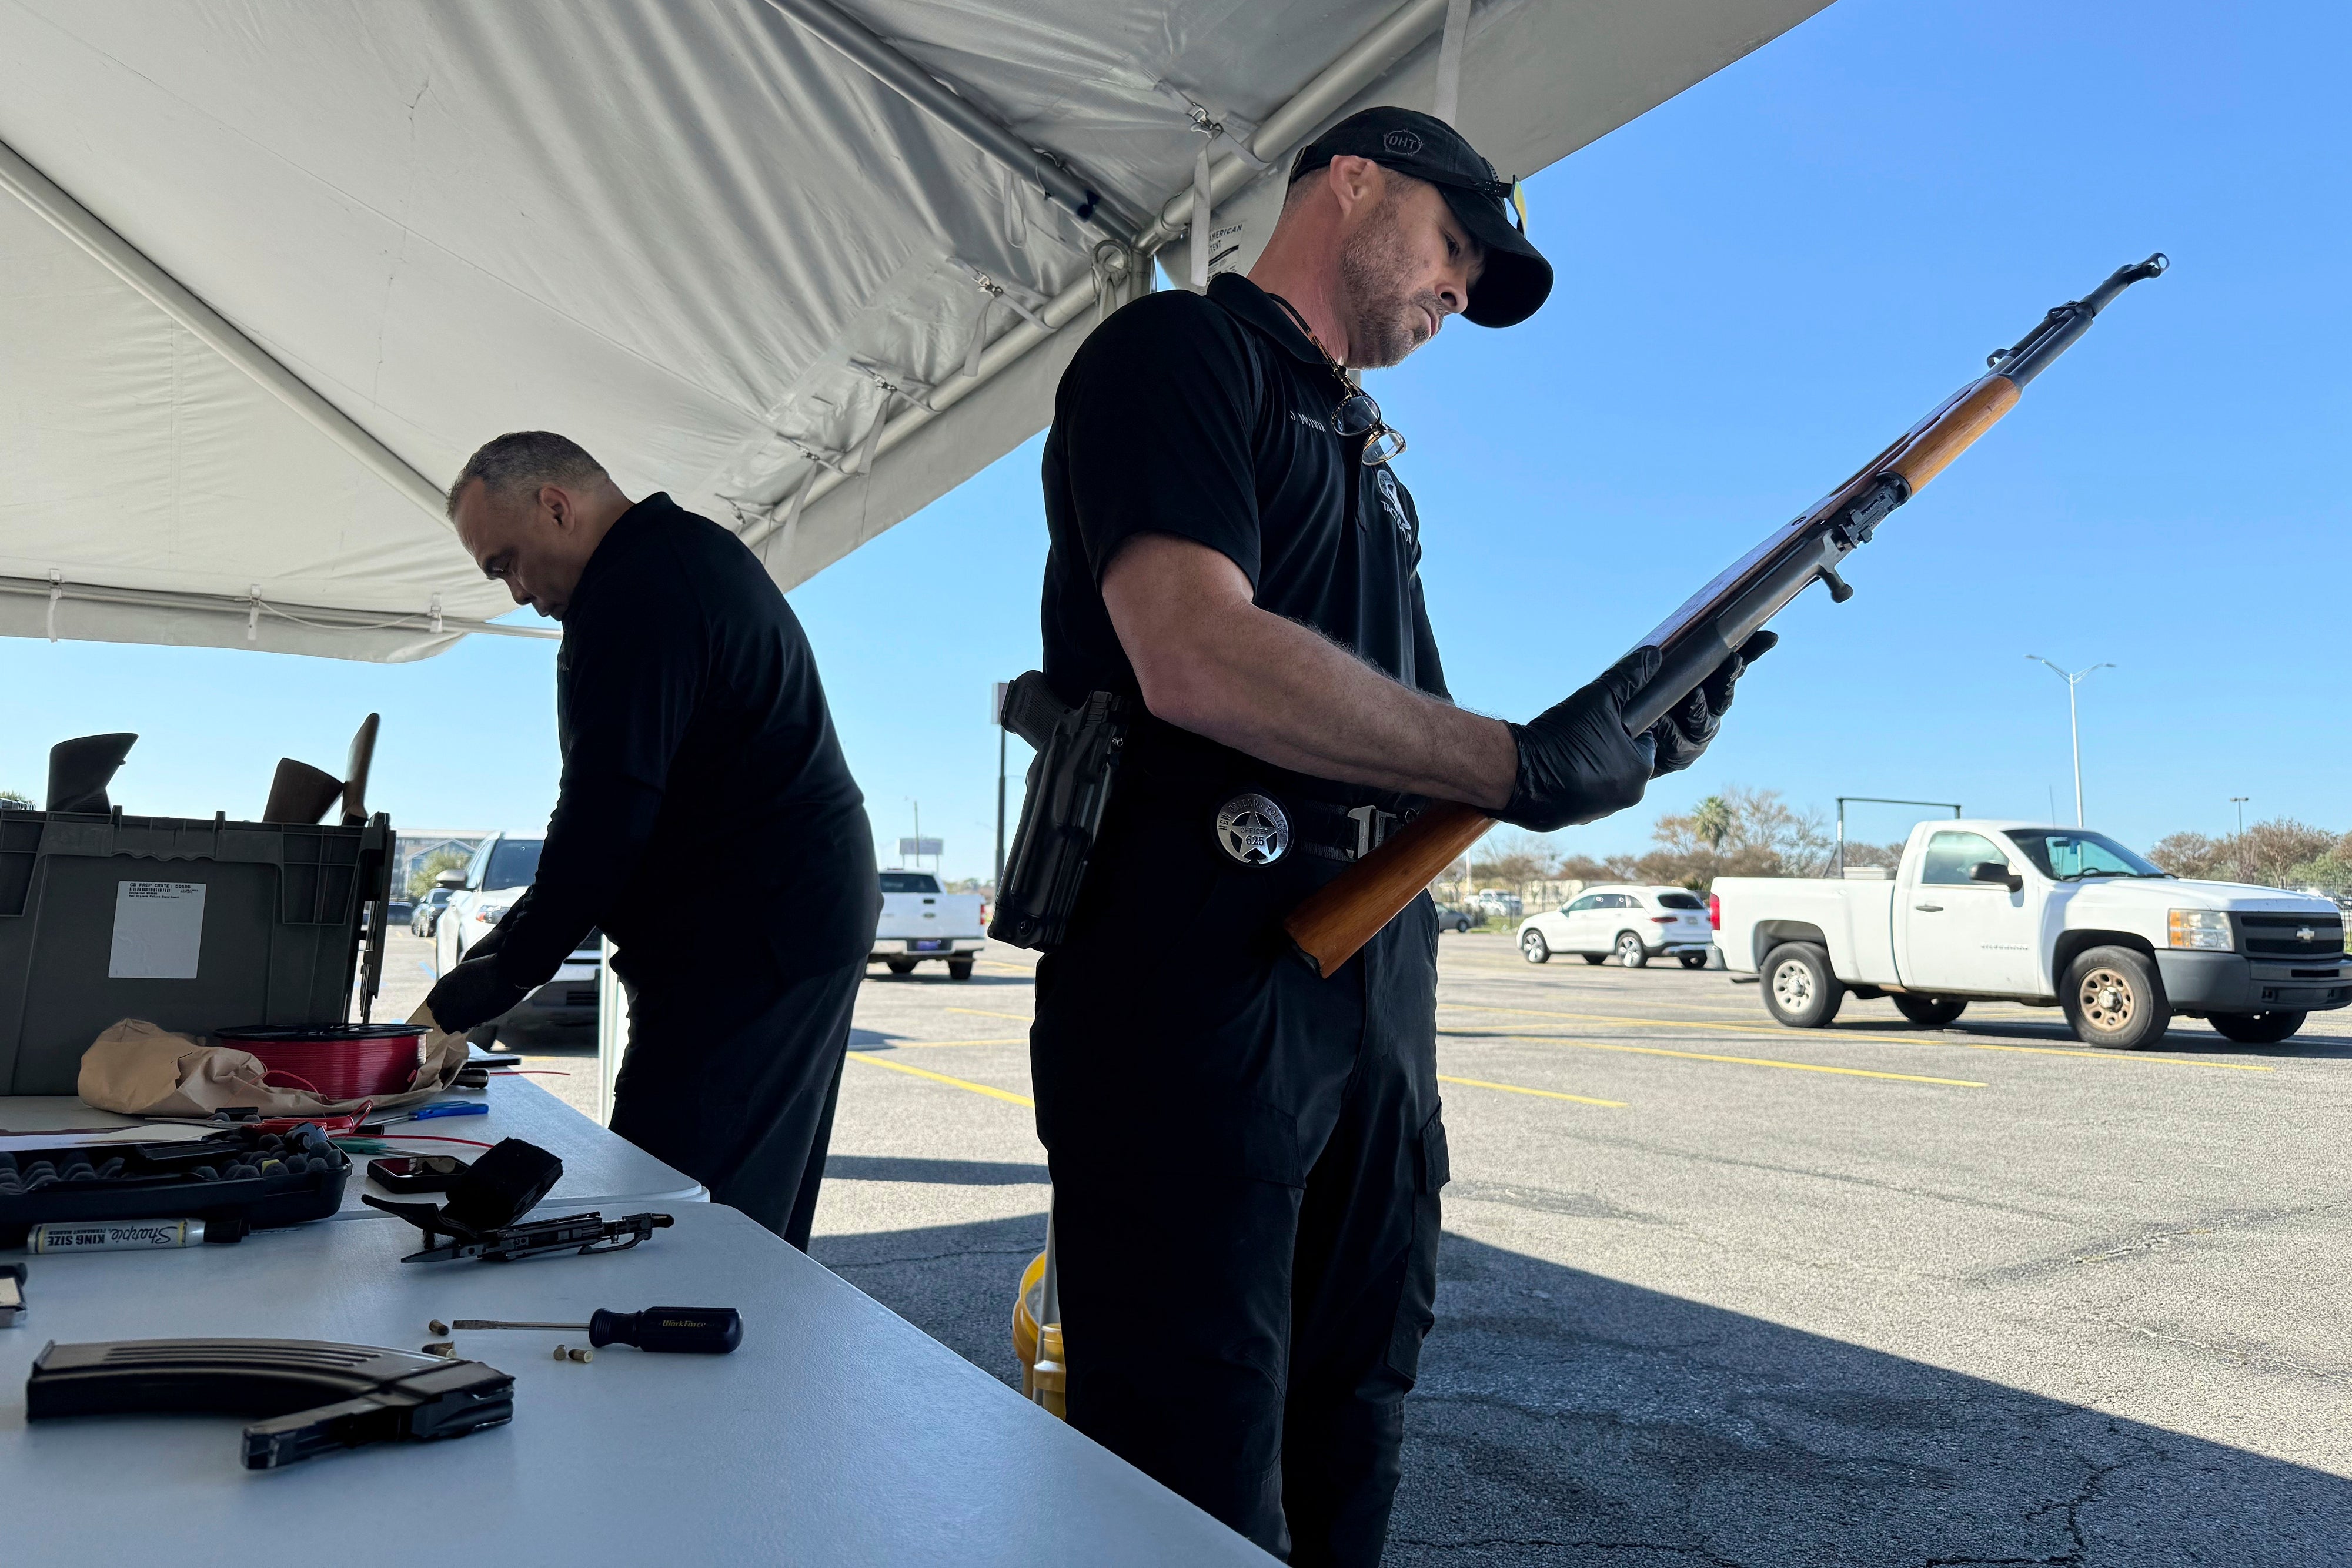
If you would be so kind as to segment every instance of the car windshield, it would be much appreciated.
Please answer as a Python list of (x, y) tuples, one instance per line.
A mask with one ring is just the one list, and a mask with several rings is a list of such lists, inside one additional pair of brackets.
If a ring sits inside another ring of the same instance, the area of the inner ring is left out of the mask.
[(1657, 895), (1656, 902), (1661, 908), (1675, 910), (1700, 910), (1705, 907), (1696, 896), (1687, 893), (1668, 892)]
[(2044, 875), (2062, 882), (2097, 876), (2162, 878), (2170, 874), (2135, 852), (2100, 834), (2076, 830), (2010, 830), (2003, 833)]
[(880, 873), (880, 892), (887, 894), (939, 894), (941, 888), (936, 877), (929, 873), (886, 871)]
[(533, 882), (544, 841), (536, 838), (502, 840), (494, 848), (488, 861), (482, 884), (483, 890), (497, 890), (529, 886)]

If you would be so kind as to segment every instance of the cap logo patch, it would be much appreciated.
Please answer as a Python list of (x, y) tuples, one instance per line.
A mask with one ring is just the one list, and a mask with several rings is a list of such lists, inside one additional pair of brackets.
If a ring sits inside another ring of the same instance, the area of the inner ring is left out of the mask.
[(1388, 152), (1402, 156), (1411, 156), (1422, 151), (1423, 144), (1422, 137), (1418, 133), (1406, 130), (1396, 130), (1386, 133), (1381, 143)]

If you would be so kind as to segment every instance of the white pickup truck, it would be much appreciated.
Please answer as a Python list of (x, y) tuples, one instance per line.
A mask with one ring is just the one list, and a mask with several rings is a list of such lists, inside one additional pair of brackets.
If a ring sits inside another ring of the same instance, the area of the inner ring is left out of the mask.
[(907, 975), (926, 959), (944, 960), (952, 981), (969, 980), (985, 939), (982, 895), (945, 894), (936, 874), (887, 869), (879, 873), (882, 907), (868, 962), (884, 962), (892, 975)]
[(1845, 995), (1890, 998), (1911, 1022), (1938, 1028), (1957, 1019), (1971, 998), (1996, 998), (2062, 1008), (2077, 1038), (2093, 1046), (2132, 1049), (2158, 1043), (2173, 1016), (2203, 1017), (2223, 1036), (2242, 1043), (2273, 1043), (2293, 1035), (2310, 1013), (2352, 1003), (2352, 958), (2347, 958), (2342, 912), (2326, 898), (2256, 886), (2176, 878), (2109, 838), (2084, 830), (1994, 821), (1927, 821), (1914, 829), (1891, 880), (1718, 878), (1710, 903), (1719, 946), (1735, 980), (1762, 980), (1767, 1009), (1788, 1027), (1820, 1028), (1833, 1019)]

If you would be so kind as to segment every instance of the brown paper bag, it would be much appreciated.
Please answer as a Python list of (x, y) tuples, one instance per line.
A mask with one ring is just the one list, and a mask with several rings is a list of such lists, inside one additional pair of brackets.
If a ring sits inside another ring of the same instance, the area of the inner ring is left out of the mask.
[(265, 1063), (249, 1052), (168, 1031), (144, 1020), (123, 1019), (101, 1033), (82, 1058), (77, 1086), (79, 1098), (94, 1107), (127, 1115), (203, 1119), (226, 1107), (252, 1107), (270, 1115), (314, 1116), (347, 1113), (371, 1103), (376, 1110), (394, 1109), (426, 1100), (446, 1088), (468, 1056), (466, 1036), (440, 1031), (421, 1009), (410, 1021), (428, 1024), (424, 1058), (408, 1091), (372, 1100), (330, 1100), (307, 1091), (267, 1085)]

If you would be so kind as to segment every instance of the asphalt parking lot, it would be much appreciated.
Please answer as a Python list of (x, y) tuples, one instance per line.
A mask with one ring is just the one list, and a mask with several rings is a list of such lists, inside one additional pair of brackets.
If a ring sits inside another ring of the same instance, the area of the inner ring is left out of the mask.
[[(2107, 1564), (2352, 1563), (2352, 1263), (2341, 1144), (2352, 1124), (2352, 1017), (2336, 1014), (2280, 1048), (2241, 1049), (2196, 1022), (2178, 1023), (2159, 1051), (2086, 1051), (2050, 1010), (1982, 1006), (1946, 1030), (1913, 1030), (1885, 1002), (1849, 1003), (1832, 1030), (1783, 1030), (1721, 972), (1523, 963), (1504, 936), (1444, 937), (1439, 1040), (1452, 1157), (1438, 1323), (1424, 1355), (1388, 1561), (1395, 1564)], [(848, 1279), (994, 1374), (1016, 1378), (1006, 1325), (1017, 1273), (1041, 1244), (1048, 1189), (1025, 1099), (1030, 954), (1000, 948), (962, 985), (934, 966), (865, 986), (814, 1251)]]
[[(2352, 1563), (2352, 1266), (2342, 1145), (2352, 1122), (2352, 1014), (2326, 1015), (2283, 1047), (2238, 1048), (2198, 1022), (2178, 1022), (2160, 1050), (2118, 1054), (2080, 1048), (2052, 1010), (1979, 1006), (1947, 1030), (1914, 1030), (1885, 1002), (1851, 1002), (1829, 1031), (1785, 1030), (1722, 973), (1524, 963), (1503, 935), (1442, 938), (1440, 1050), (1452, 1158), (1438, 1318), (1413, 1399), (1389, 1563), (1653, 1565)], [(965, 984), (931, 964), (901, 979), (873, 968), (862, 993), (813, 1251), (847, 1279), (997, 1376), (1017, 1380), (1007, 1325), (1017, 1273), (1041, 1246), (1049, 1189), (1026, 1099), (1031, 954), (995, 947)], [(593, 1060), (534, 1059), (551, 1090), (587, 1089)]]

